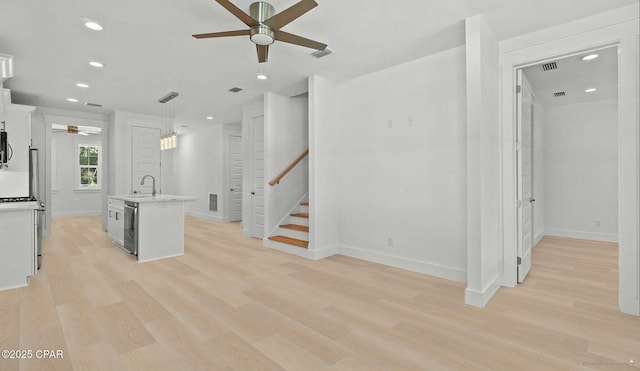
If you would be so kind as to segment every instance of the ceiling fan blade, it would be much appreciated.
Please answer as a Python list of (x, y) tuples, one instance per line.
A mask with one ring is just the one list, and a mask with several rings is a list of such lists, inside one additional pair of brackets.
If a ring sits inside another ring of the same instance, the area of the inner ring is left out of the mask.
[(269, 46), (267, 45), (256, 45), (257, 52), (258, 58), (259, 63), (262, 63), (267, 62)]
[(302, 0), (297, 3), (283, 11), (275, 15), (264, 21), (264, 25), (265, 24), (274, 30), (278, 30), (312, 9), (318, 5), (315, 0)]
[(236, 36), (241, 36), (250, 35), (250, 30), (248, 29), (246, 30), (241, 30), (231, 31), (219, 32), (209, 33), (191, 35), (196, 39), (211, 38), (219, 37)]
[(227, 0), (216, 0), (218, 3), (234, 15), (244, 23), (250, 27), (258, 26), (258, 22), (246, 13), (233, 4)]
[(322, 43), (309, 39), (293, 34), (282, 31), (275, 31), (275, 39), (280, 41), (289, 43), (310, 48), (320, 50), (324, 50), (327, 46), (327, 44)]

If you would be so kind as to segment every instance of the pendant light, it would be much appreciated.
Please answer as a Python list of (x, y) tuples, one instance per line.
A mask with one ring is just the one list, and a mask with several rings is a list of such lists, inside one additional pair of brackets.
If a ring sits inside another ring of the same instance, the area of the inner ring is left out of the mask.
[(177, 136), (175, 131), (173, 128), (173, 122), (175, 115), (175, 109), (174, 102), (167, 104), (179, 95), (179, 93), (173, 91), (158, 100), (163, 104), (163, 121), (160, 140), (160, 147), (162, 151), (171, 149), (176, 148), (177, 144)]

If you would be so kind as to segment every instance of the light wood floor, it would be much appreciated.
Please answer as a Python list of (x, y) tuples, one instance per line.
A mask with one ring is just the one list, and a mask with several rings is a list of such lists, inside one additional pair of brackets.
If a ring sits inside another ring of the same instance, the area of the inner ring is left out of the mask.
[(341, 256), (314, 262), (261, 247), (260, 241), (243, 237), (238, 224), (219, 224), (188, 217), (186, 224), (186, 254), (182, 257), (140, 264), (110, 242), (95, 217), (55, 219), (51, 237), (44, 240), (44, 266), (26, 288), (0, 292), (0, 349), (63, 350), (64, 359), (0, 359), (0, 370), (442, 370), (517, 370), (630, 369), (630, 358), (640, 364), (640, 318), (621, 314), (617, 307), (617, 246), (612, 244), (547, 237), (534, 249), (533, 268), (526, 282), (514, 289), (502, 288), (484, 310), (463, 305), (464, 284), (444, 280)]

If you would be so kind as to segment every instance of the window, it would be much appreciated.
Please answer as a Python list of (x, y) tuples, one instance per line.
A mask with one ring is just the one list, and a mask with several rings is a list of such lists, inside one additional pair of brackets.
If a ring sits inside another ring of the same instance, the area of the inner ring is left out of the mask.
[(96, 145), (81, 145), (78, 146), (79, 160), (78, 166), (79, 172), (79, 184), (80, 188), (98, 188), (101, 186), (100, 181), (100, 177), (101, 173), (100, 168), (100, 146)]

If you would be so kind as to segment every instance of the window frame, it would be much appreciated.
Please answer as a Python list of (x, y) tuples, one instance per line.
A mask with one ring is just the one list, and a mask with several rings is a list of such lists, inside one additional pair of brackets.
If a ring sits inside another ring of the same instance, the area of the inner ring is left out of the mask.
[[(75, 181), (76, 185), (76, 189), (81, 190), (97, 190), (101, 189), (102, 185), (102, 148), (101, 144), (95, 143), (88, 143), (78, 142), (76, 145), (76, 153), (75, 160), (76, 177)], [(97, 161), (97, 165), (93, 165), (85, 164), (87, 165), (80, 164), (80, 159), (81, 147), (92, 147), (97, 149), (98, 155)], [(82, 184), (82, 168), (96, 168), (97, 174), (97, 185)]]

